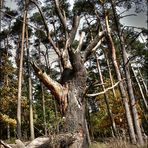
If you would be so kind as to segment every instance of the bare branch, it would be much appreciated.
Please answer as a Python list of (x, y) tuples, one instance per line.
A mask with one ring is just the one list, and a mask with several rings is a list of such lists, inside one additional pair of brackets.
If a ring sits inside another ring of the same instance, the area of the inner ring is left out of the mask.
[(36, 0), (30, 0), (34, 5), (35, 3), (35, 5), (38, 9), (41, 16), (42, 17), (45, 28), (47, 35), (48, 36), (50, 32), (49, 33), (49, 29), (45, 18), (41, 9), (37, 3)]
[(88, 60), (87, 59), (92, 53), (93, 52), (99, 47), (104, 39), (104, 35), (105, 31), (101, 31), (103, 32), (100, 32), (88, 46), (86, 49), (85, 53), (84, 54), (84, 61)]
[(120, 16), (120, 20), (121, 19), (125, 17), (132, 16), (138, 16), (135, 14), (130, 14), (128, 15)]
[(63, 16), (61, 10), (60, 9), (59, 0), (54, 0), (55, 4), (58, 14), (60, 20), (65, 30), (67, 29), (66, 24), (66, 16)]
[(49, 34), (48, 39), (52, 46), (54, 50), (59, 57), (61, 57), (61, 53), (59, 49), (60, 48), (57, 48), (56, 44), (55, 44), (50, 35)]
[(92, 94), (86, 94), (87, 97), (94, 97), (105, 93), (111, 89), (112, 89), (117, 86), (120, 82), (119, 80), (118, 82), (113, 85), (113, 86), (106, 89), (104, 89), (106, 90), (98, 93)]
[(73, 24), (72, 29), (70, 33), (70, 35), (66, 42), (64, 50), (68, 50), (66, 49), (71, 50), (73, 53), (74, 51), (73, 52), (72, 49), (73, 48), (69, 48), (73, 42), (75, 38), (78, 28), (80, 20), (80, 16), (74, 16), (73, 20)]

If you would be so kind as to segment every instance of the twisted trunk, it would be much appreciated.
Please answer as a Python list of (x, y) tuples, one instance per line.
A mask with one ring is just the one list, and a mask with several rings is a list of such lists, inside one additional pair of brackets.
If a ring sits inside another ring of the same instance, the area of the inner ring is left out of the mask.
[(87, 148), (88, 146), (86, 130), (85, 113), (85, 102), (83, 98), (83, 92), (85, 91), (86, 83), (86, 74), (84, 64), (81, 58), (79, 53), (75, 52), (77, 53), (70, 53), (71, 55), (71, 61), (73, 69), (67, 68), (64, 69), (61, 80), (61, 84), (53, 80), (34, 63), (32, 63), (32, 65), (37, 75), (41, 81), (42, 81), (55, 97), (56, 100), (58, 101), (61, 113), (63, 116), (63, 124), (61, 125), (60, 132), (63, 133), (72, 133), (74, 136), (74, 140), (69, 146), (65, 141), (65, 146), (68, 146), (74, 148)]

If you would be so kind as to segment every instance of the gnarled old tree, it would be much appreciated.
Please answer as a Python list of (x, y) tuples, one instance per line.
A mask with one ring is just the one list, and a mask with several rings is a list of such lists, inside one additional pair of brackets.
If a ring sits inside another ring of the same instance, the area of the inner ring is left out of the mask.
[(73, 133), (73, 141), (70, 147), (88, 147), (87, 132), (85, 118), (85, 101), (83, 97), (86, 87), (86, 72), (84, 64), (87, 59), (91, 54), (101, 43), (103, 39), (104, 35), (104, 31), (98, 32), (94, 40), (90, 42), (88, 46), (86, 47), (85, 52), (83, 56), (81, 54), (81, 50), (84, 37), (84, 33), (81, 31), (79, 43), (77, 47), (73, 48), (72, 44), (73, 44), (76, 34), (78, 30), (80, 20), (80, 16), (74, 14), (72, 21), (71, 28), (69, 28), (65, 12), (60, 6), (59, 0), (54, 0), (54, 5), (63, 30), (62, 35), (64, 39), (63, 46), (57, 46), (57, 44), (52, 38), (44, 15), (42, 11), (36, 1), (30, 1), (36, 5), (42, 17), (44, 24), (48, 40), (50, 44), (53, 48), (58, 56), (60, 60), (63, 70), (61, 77), (61, 82), (54, 81), (51, 77), (46, 74), (43, 70), (39, 68), (35, 62), (32, 63), (33, 68), (37, 76), (50, 91), (55, 98), (58, 102), (60, 107), (61, 114), (63, 115), (64, 123), (62, 129), (63, 133)]

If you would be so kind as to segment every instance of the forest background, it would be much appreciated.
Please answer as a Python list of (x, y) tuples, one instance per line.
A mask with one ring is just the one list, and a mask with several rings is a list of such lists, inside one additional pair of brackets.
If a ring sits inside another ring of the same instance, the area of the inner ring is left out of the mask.
[[(148, 96), (147, 83), (147, 60), (148, 56), (147, 47), (147, 36), (148, 32), (147, 27), (147, 2), (144, 0), (125, 1), (101, 0), (89, 0), (69, 1), (65, 0), (61, 1), (57, 0), (50, 1), (46, 0), (38, 1), (31, 0), (21, 1), (9, 1), (1, 0), (0, 10), (0, 100), (0, 139), (10, 139), (32, 140), (40, 136), (51, 136), (69, 133), (73, 133), (72, 137), (77, 137), (72, 141), (72, 145), (76, 146), (76, 142), (83, 147), (90, 145), (91, 141), (98, 141), (106, 138), (113, 137), (124, 140), (133, 144), (145, 145), (148, 132), (148, 124), (147, 115), (148, 109), (147, 100)], [(135, 18), (133, 22), (131, 18)]]

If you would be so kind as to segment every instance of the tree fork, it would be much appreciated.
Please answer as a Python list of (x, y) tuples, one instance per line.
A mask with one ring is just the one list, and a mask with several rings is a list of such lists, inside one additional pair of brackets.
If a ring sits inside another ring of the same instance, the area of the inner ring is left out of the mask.
[(35, 62), (31, 62), (31, 64), (37, 76), (44, 85), (50, 90), (52, 95), (54, 95), (56, 100), (57, 100), (60, 105), (60, 110), (62, 114), (64, 114), (67, 108), (67, 101), (68, 87), (67, 85), (63, 86), (59, 83), (50, 78), (46, 73), (47, 72), (45, 72), (38, 67)]

